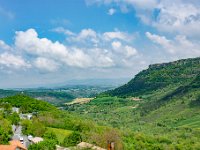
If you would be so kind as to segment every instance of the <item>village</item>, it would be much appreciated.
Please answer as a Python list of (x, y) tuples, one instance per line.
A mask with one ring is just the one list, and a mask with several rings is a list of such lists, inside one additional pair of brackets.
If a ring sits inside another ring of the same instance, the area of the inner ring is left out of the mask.
[[(0, 150), (28, 150), (29, 146), (33, 144), (36, 144), (45, 140), (41, 137), (35, 137), (31, 135), (24, 135), (22, 132), (22, 125), (20, 125), (20, 121), (17, 125), (12, 124), (12, 130), (13, 134), (10, 139), (9, 144), (1, 145), (0, 146)], [(28, 113), (24, 114), (20, 112), (20, 108), (14, 107), (13, 106), (11, 110), (12, 112), (10, 113), (17, 113), (19, 116), (21, 121), (22, 120), (32, 120), (33, 116), (37, 115), (37, 112)], [(102, 150), (106, 150), (106, 149), (99, 147), (89, 143), (83, 142), (81, 142), (76, 146), (72, 149), (77, 149), (77, 150), (81, 149), (85, 149)], [(72, 150), (69, 148), (64, 147), (57, 145), (56, 145), (56, 150)], [(0, 111), (3, 111), (3, 108), (0, 108)], [(112, 147), (112, 143), (109, 144), (111, 148)]]

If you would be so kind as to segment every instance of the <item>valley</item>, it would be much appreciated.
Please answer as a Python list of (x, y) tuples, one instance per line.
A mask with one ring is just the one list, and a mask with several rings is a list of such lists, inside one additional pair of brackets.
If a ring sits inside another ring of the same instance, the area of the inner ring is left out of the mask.
[[(1, 143), (6, 143), (9, 136), (12, 133), (9, 128), (6, 128), (3, 124), (11, 125), (14, 120), (6, 114), (13, 114), (8, 110), (12, 107), (19, 107), (21, 113), (32, 113), (37, 112), (31, 120), (19, 120), (15, 123), (22, 125), (22, 134), (44, 137), (44, 144), (32, 144), (29, 149), (35, 149), (38, 147), (44, 147), (47, 149), (51, 149), (48, 145), (55, 148), (56, 144), (65, 147), (72, 148), (82, 141), (97, 145), (103, 148), (107, 148), (107, 141), (111, 140), (115, 142), (115, 146), (116, 150), (134, 150), (147, 149), (152, 150), (157, 149), (161, 149), (165, 150), (170, 149), (174, 150), (189, 149), (198, 149), (200, 145), (199, 141), (200, 137), (200, 64), (200, 58), (193, 59), (187, 59), (169, 63), (152, 65), (146, 70), (142, 71), (126, 84), (117, 88), (93, 87), (86, 87), (46, 90), (42, 89), (22, 91), (5, 91), (1, 90), (1, 97), (0, 101), (2, 110), (1, 115), (1, 120), (0, 124), (3, 129), (0, 136), (5, 134), (8, 138), (1, 137)], [(54, 97), (54, 100), (48, 99), (44, 99), (48, 97)]]

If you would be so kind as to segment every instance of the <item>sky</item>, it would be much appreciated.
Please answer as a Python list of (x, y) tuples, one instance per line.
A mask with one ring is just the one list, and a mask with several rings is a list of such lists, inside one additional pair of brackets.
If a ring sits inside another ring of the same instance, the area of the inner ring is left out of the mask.
[(46, 85), (64, 83), (69, 80), (75, 79), (116, 78), (131, 78), (140, 71), (147, 68), (150, 64), (166, 62), (187, 58), (200, 57), (200, 1), (194, 0), (175, 0), (171, 1), (167, 0), (0, 0), (0, 88), (15, 88), (45, 86)]

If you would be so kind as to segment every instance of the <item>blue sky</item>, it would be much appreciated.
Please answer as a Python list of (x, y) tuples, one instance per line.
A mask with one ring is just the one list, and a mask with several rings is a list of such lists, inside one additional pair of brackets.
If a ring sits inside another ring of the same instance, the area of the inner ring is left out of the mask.
[(200, 32), (199, 28), (200, 24), (200, 2), (193, 0), (175, 0), (172, 2), (165, 0), (49, 0), (13, 0), (0, 0), (0, 71), (1, 75), (0, 80), (0, 88), (27, 87), (38, 86), (65, 82), (72, 79), (105, 78), (117, 78), (132, 77), (141, 70), (147, 68), (149, 64), (171, 61), (184, 58), (197, 57), (200, 55), (200, 44), (199, 42)]

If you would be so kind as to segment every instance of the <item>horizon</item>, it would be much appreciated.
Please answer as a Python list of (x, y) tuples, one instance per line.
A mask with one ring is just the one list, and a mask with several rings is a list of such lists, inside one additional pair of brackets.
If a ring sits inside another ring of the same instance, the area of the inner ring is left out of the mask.
[(50, 1), (44, 0), (42, 4), (39, 0), (32, 1), (18, 0), (14, 1), (8, 0), (6, 1), (0, 0), (0, 21), (3, 22), (0, 26), (0, 71), (1, 75), (0, 80), (0, 88), (5, 89), (5, 88), (38, 87), (41, 85), (47, 85), (63, 83), (70, 80), (107, 79), (133, 78), (137, 73), (146, 68), (151, 64), (175, 61), (181, 59), (200, 57), (199, 27), (200, 23), (200, 2), (193, 1), (177, 0), (170, 2), (163, 0), (126, 0), (122, 1), (118, 0), (76, 0), (76, 2), (69, 0)]

